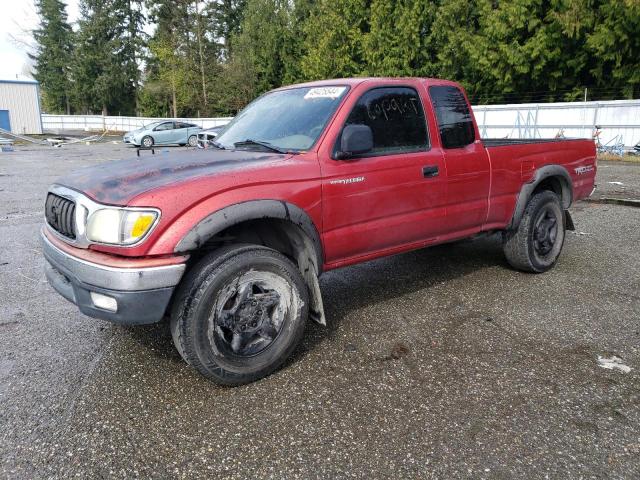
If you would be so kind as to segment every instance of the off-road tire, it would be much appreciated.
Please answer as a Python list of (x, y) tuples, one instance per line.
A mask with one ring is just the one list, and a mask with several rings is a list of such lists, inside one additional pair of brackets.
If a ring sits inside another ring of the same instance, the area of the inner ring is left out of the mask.
[(144, 137), (143, 137), (141, 141), (141, 146), (145, 148), (151, 148), (154, 144), (154, 138), (148, 135)]
[[(249, 383), (264, 377), (277, 370), (292, 353), (302, 338), (308, 316), (308, 289), (297, 267), (286, 257), (277, 251), (258, 245), (236, 245), (219, 249), (205, 256), (189, 270), (179, 287), (171, 310), (170, 327), (173, 341), (182, 358), (206, 377), (221, 385), (234, 386)], [(224, 295), (228, 293), (230, 284), (238, 286), (243, 275), (251, 275), (255, 272), (264, 272), (280, 279), (290, 290), (290, 297), (277, 335), (263, 351), (248, 357), (237, 357), (231, 352), (225, 352), (216, 342), (216, 312)]]
[[(509, 264), (515, 269), (527, 272), (542, 273), (547, 271), (554, 267), (562, 250), (566, 234), (566, 221), (560, 198), (552, 191), (542, 191), (532, 197), (526, 207), (522, 218), (516, 230), (506, 231), (503, 235), (503, 250)], [(536, 223), (540, 221), (543, 214), (550, 217), (554, 217), (557, 227), (554, 241), (550, 251), (543, 255), (536, 249), (537, 233)]]

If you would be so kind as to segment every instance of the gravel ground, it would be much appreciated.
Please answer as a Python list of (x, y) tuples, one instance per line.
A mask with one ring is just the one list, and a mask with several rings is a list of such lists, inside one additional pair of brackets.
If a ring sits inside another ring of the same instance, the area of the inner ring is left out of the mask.
[(630, 199), (640, 201), (640, 163), (636, 163), (617, 161), (599, 161), (598, 167), (597, 189), (592, 198), (597, 200), (604, 197), (611, 198)]
[[(122, 144), (73, 145), (64, 148), (20, 147), (13, 153), (0, 155), (0, 452), (0, 478), (346, 478), (640, 478), (640, 254), (640, 209), (583, 202), (572, 209), (579, 234), (569, 234), (558, 267), (544, 275), (526, 275), (508, 269), (496, 237), (461, 242), (388, 258), (326, 274), (321, 280), (329, 327), (309, 326), (301, 348), (283, 370), (255, 384), (233, 389), (212, 385), (182, 362), (174, 348), (165, 325), (129, 329), (85, 317), (48, 287), (42, 272), (43, 262), (37, 236), (47, 186), (58, 176), (74, 168), (131, 154)], [(606, 182), (619, 181), (638, 187), (640, 164), (601, 164), (598, 182), (602, 189), (620, 187)], [(597, 358), (616, 354), (632, 372), (600, 369)]]

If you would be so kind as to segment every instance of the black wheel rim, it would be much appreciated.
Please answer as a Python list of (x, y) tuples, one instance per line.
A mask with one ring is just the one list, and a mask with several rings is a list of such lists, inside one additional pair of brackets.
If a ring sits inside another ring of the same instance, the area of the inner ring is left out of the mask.
[(289, 286), (283, 278), (270, 272), (249, 271), (220, 290), (210, 321), (209, 335), (216, 349), (225, 356), (246, 358), (260, 354), (274, 343), (281, 331), (286, 317), (291, 296)]
[(558, 219), (554, 210), (549, 207), (544, 207), (539, 213), (534, 224), (533, 239), (533, 245), (537, 254), (541, 256), (546, 256), (552, 251), (555, 244), (558, 239)]

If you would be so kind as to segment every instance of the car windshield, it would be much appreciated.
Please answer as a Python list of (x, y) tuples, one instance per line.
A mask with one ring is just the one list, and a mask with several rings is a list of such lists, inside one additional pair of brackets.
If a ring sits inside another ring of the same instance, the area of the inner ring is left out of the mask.
[(323, 87), (301, 87), (271, 92), (260, 97), (250, 104), (233, 119), (216, 139), (217, 144), (226, 149), (235, 149), (240, 148), (250, 150), (303, 151), (313, 146), (348, 89), (346, 86), (327, 86)]
[(146, 130), (152, 129), (156, 127), (158, 125), (164, 121), (156, 121), (154, 122), (153, 122), (143, 126), (142, 128)]

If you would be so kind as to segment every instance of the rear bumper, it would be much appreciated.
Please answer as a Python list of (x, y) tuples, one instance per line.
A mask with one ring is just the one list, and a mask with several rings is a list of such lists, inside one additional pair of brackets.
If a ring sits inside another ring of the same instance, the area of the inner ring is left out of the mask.
[[(113, 267), (90, 262), (73, 256), (54, 245), (42, 232), (41, 239), (46, 262), (45, 269), (46, 277), (53, 288), (66, 299), (78, 306), (81, 312), (91, 317), (107, 320), (115, 323), (132, 325), (154, 323), (160, 321), (164, 315), (175, 288), (180, 281), (186, 268), (185, 263), (139, 268)], [(97, 307), (91, 293), (105, 296), (115, 301), (116, 310)]]

